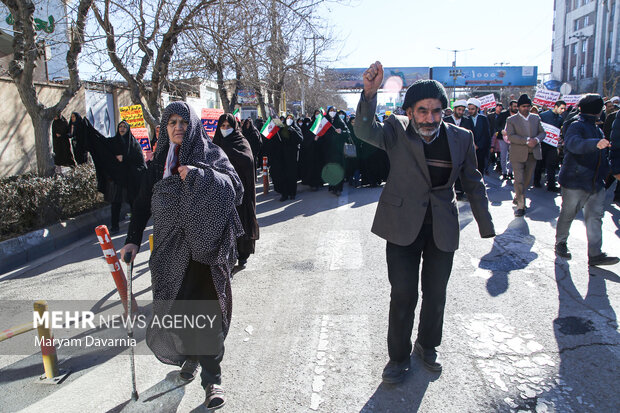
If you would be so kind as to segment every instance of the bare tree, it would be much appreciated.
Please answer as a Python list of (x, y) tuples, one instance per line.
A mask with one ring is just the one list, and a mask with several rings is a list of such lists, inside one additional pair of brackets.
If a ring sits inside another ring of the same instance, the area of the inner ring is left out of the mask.
[(44, 44), (38, 41), (34, 19), (35, 5), (32, 0), (1, 0), (9, 8), (14, 21), (13, 57), (9, 64), (9, 73), (17, 89), (21, 99), (32, 121), (35, 135), (35, 149), (37, 164), (37, 173), (41, 176), (51, 176), (54, 172), (54, 162), (52, 156), (50, 134), (51, 123), (55, 115), (61, 112), (75, 95), (81, 86), (78, 68), (78, 58), (81, 52), (84, 39), (84, 28), (87, 15), (93, 0), (80, 0), (75, 11), (75, 21), (71, 33), (70, 46), (66, 56), (69, 76), (68, 84), (58, 101), (52, 106), (45, 106), (40, 100), (34, 84), (33, 76), (39, 56), (44, 53)]
[(179, 36), (183, 31), (191, 28), (195, 18), (217, 0), (130, 0), (123, 1), (109, 0), (98, 0), (93, 5), (94, 14), (105, 38), (105, 50), (114, 68), (128, 84), (133, 104), (143, 104), (143, 111), (146, 122), (154, 128), (158, 123), (161, 115), (161, 94), (169, 73), (169, 66), (174, 54)]
[[(180, 42), (180, 50), (174, 65), (178, 75), (216, 77), (220, 96), (225, 110), (232, 111), (235, 106), (239, 88), (254, 88), (263, 117), (277, 114), (287, 74), (305, 71), (325, 61), (321, 57), (332, 44), (330, 29), (319, 22), (315, 9), (327, 0), (259, 0), (255, 2), (241, 2), (235, 5), (222, 1), (197, 19), (192, 29), (184, 32)], [(307, 39), (313, 39), (312, 47), (307, 47)]]

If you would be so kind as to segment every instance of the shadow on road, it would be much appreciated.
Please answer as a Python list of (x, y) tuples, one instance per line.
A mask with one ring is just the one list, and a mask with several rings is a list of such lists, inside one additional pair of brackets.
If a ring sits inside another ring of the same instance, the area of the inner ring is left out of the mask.
[[(107, 413), (116, 413), (123, 412), (127, 413), (138, 412), (176, 412), (185, 394), (185, 387), (187, 383), (182, 381), (179, 377), (179, 369), (168, 373), (164, 379), (150, 388), (143, 391), (138, 388), (139, 396), (139, 400), (135, 401), (128, 400), (108, 411)], [(127, 387), (126, 392), (129, 397), (131, 393), (131, 389)]]
[(539, 256), (536, 253), (531, 251), (535, 241), (535, 237), (530, 235), (529, 228), (526, 220), (522, 218), (515, 218), (503, 233), (495, 237), (491, 251), (481, 258), (479, 268), (490, 270), (493, 274), (487, 281), (487, 290), (490, 295), (495, 297), (504, 293), (508, 290), (509, 284), (508, 274), (512, 271), (525, 268)]
[(361, 410), (360, 413), (389, 412), (404, 412), (413, 413), (418, 411), (427, 389), (430, 382), (437, 380), (441, 375), (429, 372), (423, 367), (421, 362), (416, 357), (412, 357), (411, 364), (411, 371), (404, 382), (398, 385), (388, 385), (381, 383), (374, 393)]
[(557, 318), (552, 323), (560, 357), (559, 384), (549, 391), (548, 399), (557, 398), (560, 402), (557, 411), (567, 411), (572, 408), (576, 411), (620, 411), (620, 401), (617, 390), (619, 362), (620, 353), (617, 349), (620, 342), (615, 311), (612, 307), (607, 292), (607, 282), (620, 283), (620, 277), (613, 272), (595, 267), (590, 267), (586, 294), (583, 298), (573, 281), (568, 263), (559, 257), (555, 260), (555, 275), (558, 291), (559, 306)]
[[(257, 214), (263, 214), (281, 208), (283, 209), (279, 212), (257, 218), (260, 228), (280, 223), (299, 217), (309, 217), (319, 213), (337, 208), (341, 206), (344, 198), (340, 198), (328, 191), (326, 186), (316, 192), (310, 192), (301, 185), (296, 196), (296, 199), (283, 202), (279, 202), (280, 195), (272, 190), (266, 195), (261, 194), (257, 196)], [(345, 205), (351, 204), (351, 208), (358, 208), (378, 201), (383, 187), (369, 188), (359, 188), (355, 189), (346, 185), (347, 199)]]

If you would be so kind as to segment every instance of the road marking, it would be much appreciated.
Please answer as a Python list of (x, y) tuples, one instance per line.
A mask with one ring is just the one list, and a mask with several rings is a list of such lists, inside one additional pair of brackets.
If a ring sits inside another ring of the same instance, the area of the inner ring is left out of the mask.
[(319, 342), (317, 348), (313, 380), (312, 381), (312, 392), (310, 404), (310, 408), (315, 411), (318, 409), (323, 400), (320, 394), (324, 387), (325, 381), (325, 366), (327, 362), (326, 354), (328, 350), (329, 342), (329, 332), (328, 330), (329, 316), (323, 314), (321, 322), (321, 328), (319, 338)]
[(324, 236), (319, 239), (319, 244), (316, 251), (316, 263), (318, 267), (329, 269), (330, 271), (349, 270), (360, 269), (363, 265), (364, 259), (363, 257), (360, 232), (355, 230), (342, 230), (340, 231), (327, 231)]

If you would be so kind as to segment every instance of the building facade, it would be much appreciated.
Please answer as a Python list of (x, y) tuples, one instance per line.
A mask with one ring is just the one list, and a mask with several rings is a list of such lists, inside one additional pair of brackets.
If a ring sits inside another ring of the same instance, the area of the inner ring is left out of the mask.
[(571, 93), (578, 93), (595, 92), (610, 96), (620, 94), (620, 21), (620, 0), (554, 0), (554, 15), (552, 57), (552, 78), (563, 83), (568, 83), (571, 87)]

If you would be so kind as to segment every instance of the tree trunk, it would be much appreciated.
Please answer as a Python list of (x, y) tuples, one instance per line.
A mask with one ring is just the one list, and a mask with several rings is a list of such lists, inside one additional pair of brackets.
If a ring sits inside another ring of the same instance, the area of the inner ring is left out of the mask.
[(50, 134), (51, 125), (52, 121), (41, 117), (31, 115), (35, 138), (35, 149), (37, 165), (37, 172), (39, 176), (52, 176), (55, 170), (55, 166), (52, 154), (51, 145)]
[(259, 87), (255, 89), (256, 93), (257, 99), (258, 100), (261, 113), (261, 116), (265, 119), (267, 119), (267, 114), (265, 104), (265, 100), (259, 85)]
[(218, 66), (217, 71), (216, 69), (218, 90), (222, 104), (222, 107), (225, 112), (230, 112), (230, 102), (227, 91), (225, 86), (224, 79), (223, 70)]

